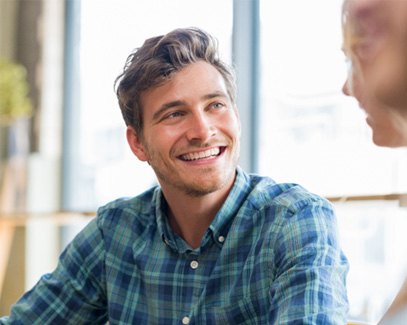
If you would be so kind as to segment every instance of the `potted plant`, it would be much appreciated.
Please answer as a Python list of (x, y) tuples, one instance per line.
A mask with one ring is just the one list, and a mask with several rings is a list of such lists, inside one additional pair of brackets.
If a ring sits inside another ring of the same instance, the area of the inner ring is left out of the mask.
[(9, 210), (23, 207), (24, 196), (20, 194), (25, 190), (26, 160), (28, 152), (29, 132), (29, 127), (28, 119), (32, 113), (32, 104), (29, 95), (29, 88), (26, 76), (26, 70), (22, 65), (7, 59), (0, 58), (0, 197), (0, 211)]
[(26, 77), (26, 70), (22, 65), (7, 59), (0, 58), (0, 124), (8, 125), (19, 118), (31, 116), (32, 108), (31, 102), (28, 96), (29, 89)]
[(32, 113), (32, 106), (29, 96), (28, 98), (29, 88), (26, 76), (26, 70), (22, 65), (4, 58), (0, 58), (0, 160), (7, 159), (8, 153), (8, 141), (10, 129), (12, 129), (13, 124), (20, 119), (29, 117)]

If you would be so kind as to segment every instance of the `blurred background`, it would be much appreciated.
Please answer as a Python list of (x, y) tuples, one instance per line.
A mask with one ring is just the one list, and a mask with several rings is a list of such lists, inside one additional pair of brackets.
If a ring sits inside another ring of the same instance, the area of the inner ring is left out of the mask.
[(94, 216), (98, 207), (117, 197), (137, 195), (156, 182), (149, 166), (139, 162), (127, 147), (124, 126), (113, 88), (114, 80), (121, 72), (128, 54), (146, 39), (180, 27), (199, 26), (218, 38), (222, 57), (236, 68), (238, 80), (238, 104), (243, 127), (241, 165), (248, 171), (268, 175), (280, 182), (295, 182), (331, 200), (337, 212), (342, 245), (351, 265), (348, 280), (351, 318), (373, 322), (378, 320), (391, 301), (407, 272), (407, 149), (381, 149), (371, 144), (371, 134), (355, 101), (342, 95), (341, 90), (347, 71), (341, 48), (340, 0), (288, 0), (282, 1), (248, 0), (0, 0), (0, 315), (7, 314), (12, 303), (26, 290), (32, 287), (43, 273), (53, 271), (60, 253), (77, 232)]

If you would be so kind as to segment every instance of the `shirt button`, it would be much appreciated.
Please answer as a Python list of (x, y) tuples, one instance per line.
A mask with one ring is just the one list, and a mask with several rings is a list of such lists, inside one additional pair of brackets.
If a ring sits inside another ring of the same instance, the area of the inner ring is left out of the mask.
[(225, 241), (225, 237), (223, 236), (219, 236), (218, 239), (219, 242), (222, 243)]
[(191, 261), (190, 266), (192, 269), (197, 269), (199, 264), (196, 260), (192, 260), (194, 261)]
[(186, 324), (185, 325), (189, 324), (190, 320), (190, 318), (186, 316), (184, 318), (183, 316), (182, 323), (182, 324)]

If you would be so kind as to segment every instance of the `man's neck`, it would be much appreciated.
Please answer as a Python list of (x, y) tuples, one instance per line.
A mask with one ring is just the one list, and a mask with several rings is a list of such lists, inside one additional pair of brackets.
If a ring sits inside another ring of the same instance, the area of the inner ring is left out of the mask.
[(196, 248), (200, 246), (202, 238), (213, 220), (225, 201), (230, 190), (230, 187), (229, 189), (217, 191), (209, 194), (197, 197), (189, 195), (183, 192), (175, 191), (167, 191), (163, 190), (168, 206), (168, 214), (169, 222), (174, 232), (183, 238), (192, 248)]

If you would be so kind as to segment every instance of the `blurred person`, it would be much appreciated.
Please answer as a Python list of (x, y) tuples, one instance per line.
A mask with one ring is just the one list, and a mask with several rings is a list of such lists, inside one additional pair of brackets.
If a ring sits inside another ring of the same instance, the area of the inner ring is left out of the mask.
[(218, 56), (216, 39), (198, 28), (175, 29), (166, 35), (150, 38), (128, 58), (123, 72), (116, 81), (116, 91), (127, 129), (128, 145), (137, 158), (149, 164), (156, 174), (159, 185), (134, 198), (119, 199), (99, 209), (97, 215), (68, 246), (61, 256), (56, 271), (46, 275), (12, 307), (11, 316), (0, 319), (0, 324), (104, 324), (206, 324), (345, 324), (348, 308), (346, 289), (347, 261), (339, 246), (335, 215), (329, 202), (296, 184), (278, 184), (269, 178), (244, 172), (238, 165), (240, 142), (240, 123), (236, 102), (234, 73)]
[(379, 146), (394, 147), (407, 146), (407, 0), (345, 0), (343, 7), (344, 44), (343, 48), (350, 64), (348, 78), (343, 89), (345, 94), (355, 97), (366, 114), (366, 120), (373, 133), (373, 142)]
[[(345, 0), (343, 4), (342, 22), (344, 39), (343, 46), (344, 51), (349, 61), (349, 74), (343, 88), (344, 93), (355, 98), (366, 113), (366, 120), (372, 131), (374, 143), (379, 146), (392, 147), (407, 147), (407, 0)], [(379, 324), (407, 324), (407, 280)]]

